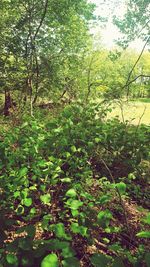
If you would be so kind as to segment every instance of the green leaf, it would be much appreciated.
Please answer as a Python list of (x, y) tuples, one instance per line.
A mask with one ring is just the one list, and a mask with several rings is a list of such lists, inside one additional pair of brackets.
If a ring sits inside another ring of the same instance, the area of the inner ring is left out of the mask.
[(44, 230), (48, 230), (48, 228), (50, 220), (52, 220), (52, 215), (50, 214), (46, 214), (48, 215), (43, 216), (43, 218), (41, 226)]
[(146, 217), (142, 219), (143, 222), (150, 225), (150, 213), (148, 213)]
[(36, 209), (35, 208), (31, 208), (30, 213), (32, 215), (34, 215), (36, 213)]
[(110, 201), (110, 196), (108, 195), (104, 195), (99, 199), (99, 203), (102, 205), (105, 204)]
[(74, 258), (76, 257), (72, 257), (70, 258), (66, 258), (66, 259), (62, 261), (62, 265), (65, 267), (80, 267), (80, 263), (79, 263), (78, 259)]
[(26, 167), (23, 167), (23, 168), (19, 170), (19, 176), (20, 178), (25, 176), (27, 174), (28, 170)]
[(63, 258), (70, 258), (74, 256), (76, 254), (74, 250), (70, 247), (67, 247), (63, 249), (61, 254)]
[(70, 183), (72, 181), (71, 178), (66, 178), (68, 177), (60, 179), (61, 182), (66, 183)]
[(68, 241), (60, 241), (60, 239), (53, 239), (49, 240), (44, 240), (44, 248), (46, 247), (49, 252), (49, 250), (54, 251), (56, 251), (61, 250), (65, 248), (69, 247), (69, 245), (70, 245)]
[(110, 259), (106, 256), (102, 254), (94, 254), (91, 258), (91, 262), (94, 266), (95, 267), (104, 267), (108, 266), (108, 263), (110, 263)]
[(142, 231), (137, 234), (136, 235), (137, 237), (144, 238), (150, 238), (150, 231)]
[(49, 194), (45, 194), (40, 196), (40, 200), (45, 204), (49, 204), (51, 200), (51, 195)]
[(147, 252), (145, 256), (145, 260), (147, 267), (150, 267), (150, 252)]
[(115, 184), (115, 185), (122, 196), (123, 195), (124, 195), (126, 191), (126, 184), (122, 182), (118, 183)]
[(78, 200), (74, 200), (70, 199), (65, 203), (73, 210), (76, 210), (80, 208), (83, 204), (84, 203)]
[(79, 211), (77, 210), (73, 210), (72, 208), (71, 213), (73, 217), (78, 217), (79, 213)]
[(95, 138), (95, 143), (98, 143), (102, 140), (100, 138)]
[(18, 257), (17, 259), (16, 255), (12, 254), (7, 254), (6, 257), (7, 262), (12, 265), (14, 266), (18, 266)]
[(112, 219), (112, 214), (109, 210), (105, 210), (100, 212), (99, 212), (97, 217), (98, 221), (98, 224), (102, 227), (108, 227), (111, 219)]
[(71, 225), (71, 229), (73, 233), (78, 233), (82, 235), (83, 236), (87, 236), (87, 232), (88, 228), (83, 226), (79, 226), (79, 224), (77, 223), (72, 223)]
[(75, 190), (73, 188), (71, 189), (70, 189), (66, 192), (66, 196), (74, 198), (72, 197), (76, 197), (77, 194)]
[(42, 261), (41, 263), (41, 267), (59, 267), (59, 263), (57, 255), (53, 253), (54, 254), (50, 254), (45, 257)]
[(122, 260), (120, 258), (116, 258), (113, 262), (113, 263), (112, 267), (125, 267)]
[(71, 146), (71, 150), (74, 154), (77, 150), (75, 146)]
[(23, 199), (27, 198), (28, 194), (28, 190), (22, 190), (20, 194), (21, 198)]
[(24, 207), (20, 205), (19, 205), (16, 211), (17, 211), (17, 214), (23, 214), (24, 212)]
[(20, 197), (20, 191), (16, 191), (15, 193), (14, 191), (14, 196), (15, 198)]
[(65, 228), (63, 223), (59, 223), (55, 225), (54, 229), (55, 233), (58, 238), (70, 239), (67, 235), (65, 231)]
[(30, 207), (32, 204), (32, 198), (25, 198), (24, 200), (23, 198), (23, 203), (26, 207)]

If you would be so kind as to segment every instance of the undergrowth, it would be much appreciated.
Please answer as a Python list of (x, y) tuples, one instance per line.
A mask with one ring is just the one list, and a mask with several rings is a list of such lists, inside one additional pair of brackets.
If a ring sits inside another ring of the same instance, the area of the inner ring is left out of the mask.
[(0, 225), (0, 266), (54, 267), (59, 266), (69, 267), (84, 266), (104, 267), (109, 266), (113, 267), (126, 266), (150, 266), (150, 255), (148, 247), (150, 216), (148, 212), (149, 202), (148, 195), (149, 189), (148, 185), (150, 176), (150, 127), (144, 125), (132, 126), (127, 123), (120, 123), (117, 119), (105, 120), (105, 116), (110, 111), (103, 107), (93, 104), (86, 107), (77, 104), (64, 108), (60, 115), (49, 120), (45, 117), (42, 122), (38, 118), (24, 117), (22, 121), (0, 132)]

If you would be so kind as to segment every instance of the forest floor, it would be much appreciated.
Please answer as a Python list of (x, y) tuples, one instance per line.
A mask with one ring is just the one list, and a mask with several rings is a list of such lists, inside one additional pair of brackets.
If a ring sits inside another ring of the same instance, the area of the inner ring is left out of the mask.
[[(112, 111), (108, 113), (107, 120), (119, 115), (120, 120), (129, 121), (128, 126), (116, 119), (106, 122), (100, 119), (105, 111), (100, 105), (99, 116), (96, 108), (91, 105), (84, 108), (77, 105), (65, 107), (59, 115), (57, 107), (44, 109), (40, 108), (35, 109), (35, 119), (27, 116), (21, 120), (14, 118), (14, 113), (8, 118), (0, 117), (0, 151), (1, 155), (0, 192), (1, 219), (0, 240), (1, 249), (0, 260), (0, 266), (26, 267), (53, 266), (40, 264), (50, 253), (55, 252), (61, 267), (104, 267), (108, 266), (115, 267), (121, 266), (126, 267), (150, 267), (147, 263), (150, 257), (149, 248), (149, 227), (150, 223), (149, 210), (150, 205), (149, 196), (150, 160), (149, 156), (150, 132), (149, 126), (140, 126), (141, 123), (150, 124), (149, 112), (150, 108), (150, 103), (136, 102), (116, 102), (112, 105)], [(13, 264), (7, 264), (13, 259)], [(101, 260), (107, 263), (102, 265)], [(139, 125), (137, 127), (131, 124)]]

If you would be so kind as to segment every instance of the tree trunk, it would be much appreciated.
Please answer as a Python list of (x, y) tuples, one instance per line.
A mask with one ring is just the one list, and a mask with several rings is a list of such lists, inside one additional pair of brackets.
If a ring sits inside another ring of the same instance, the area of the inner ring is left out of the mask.
[(10, 94), (10, 92), (5, 89), (5, 97), (4, 110), (4, 114), (5, 116), (9, 116), (10, 115), (10, 111), (9, 110), (12, 106), (12, 102)]

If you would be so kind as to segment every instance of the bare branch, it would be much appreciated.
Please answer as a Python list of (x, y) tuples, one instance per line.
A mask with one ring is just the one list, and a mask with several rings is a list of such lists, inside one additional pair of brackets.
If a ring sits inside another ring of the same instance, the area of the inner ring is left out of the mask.
[(148, 75), (141, 74), (137, 76), (133, 79), (134, 80), (128, 81), (130, 82), (123, 87), (124, 88), (128, 86), (132, 83), (136, 81), (137, 79), (141, 77), (146, 78), (150, 78), (150, 74)]

